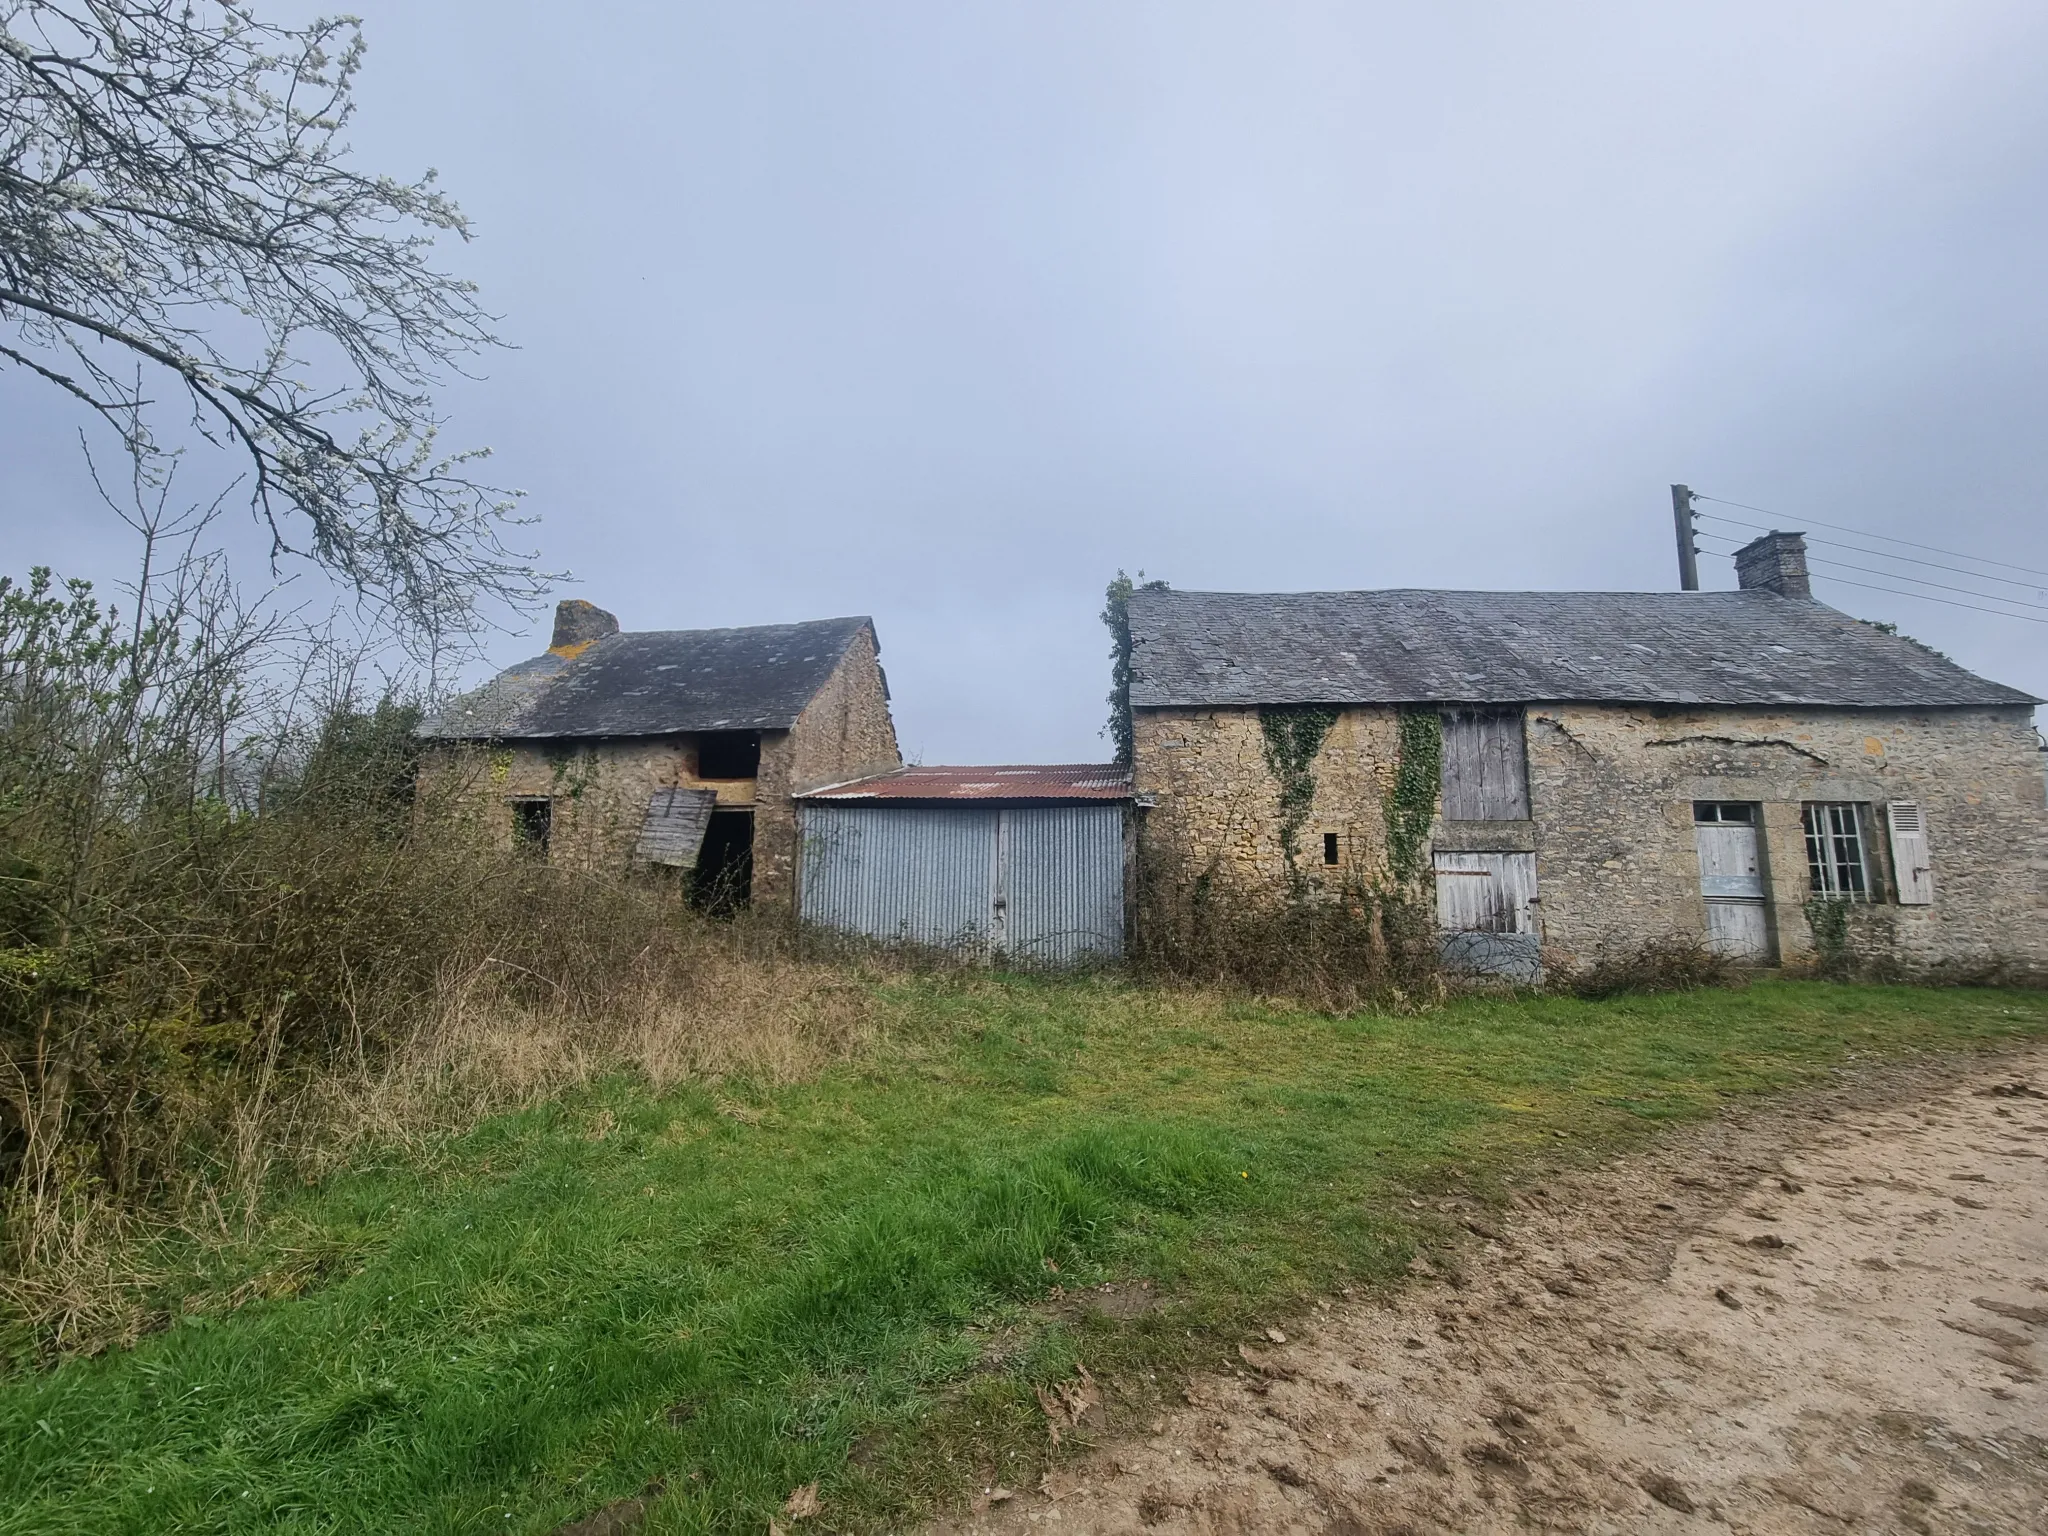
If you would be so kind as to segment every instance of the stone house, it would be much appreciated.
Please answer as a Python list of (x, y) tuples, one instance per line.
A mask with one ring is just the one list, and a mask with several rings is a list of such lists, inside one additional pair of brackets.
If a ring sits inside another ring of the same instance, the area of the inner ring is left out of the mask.
[(1146, 858), (1256, 902), (1405, 890), (1432, 902), (1448, 953), (1481, 968), (1526, 975), (1542, 963), (1577, 966), (1672, 936), (1693, 936), (1751, 963), (1805, 962), (1831, 947), (1919, 966), (2048, 968), (2048, 815), (2032, 696), (1976, 676), (1920, 644), (1813, 600), (1800, 535), (1771, 533), (1738, 556), (1739, 591), (1707, 593), (1367, 591), (1267, 595), (1139, 589), (1129, 600), (1133, 766)]
[(795, 795), (807, 788), (901, 766), (874, 626), (865, 616), (731, 629), (623, 632), (614, 616), (584, 601), (560, 603), (547, 652), (512, 667), (422, 724), (421, 803), (439, 802), (472, 813), (501, 845), (526, 847), (541, 857), (596, 868), (664, 867), (685, 873), (701, 900), (715, 904), (791, 902), (798, 858)]

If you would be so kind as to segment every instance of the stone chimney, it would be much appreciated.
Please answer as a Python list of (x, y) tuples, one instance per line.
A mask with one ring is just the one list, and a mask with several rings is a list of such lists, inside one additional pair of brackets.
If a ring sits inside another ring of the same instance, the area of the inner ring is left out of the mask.
[(1768, 591), (1784, 596), (1811, 599), (1811, 594), (1804, 533), (1772, 530), (1736, 551), (1734, 557), (1739, 587), (1744, 590)]
[(559, 602), (556, 611), (550, 652), (570, 658), (577, 655), (595, 641), (620, 631), (620, 624), (615, 616), (587, 601), (574, 599)]

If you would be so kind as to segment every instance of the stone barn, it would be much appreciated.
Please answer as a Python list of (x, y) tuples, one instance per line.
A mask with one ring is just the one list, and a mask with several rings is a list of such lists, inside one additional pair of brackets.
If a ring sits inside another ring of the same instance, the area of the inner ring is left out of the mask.
[(526, 847), (537, 857), (598, 868), (669, 868), (683, 874), (706, 905), (792, 902), (798, 857), (795, 795), (804, 788), (897, 768), (901, 763), (874, 626), (865, 616), (729, 629), (623, 632), (614, 616), (584, 601), (560, 603), (549, 650), (506, 671), (424, 723), (420, 796), (470, 810), (501, 844)]
[(1832, 949), (1919, 966), (2048, 968), (2048, 814), (2032, 696), (1974, 675), (1917, 642), (1813, 600), (1799, 534), (1769, 534), (1741, 553), (1735, 593), (1371, 591), (1257, 595), (1141, 588), (1129, 600), (1133, 766), (1145, 855), (1251, 903), (1403, 890), (1432, 902), (1449, 954), (1483, 969), (1530, 975), (1542, 961), (1574, 966), (1674, 937), (1694, 937), (1748, 963), (1804, 962)]

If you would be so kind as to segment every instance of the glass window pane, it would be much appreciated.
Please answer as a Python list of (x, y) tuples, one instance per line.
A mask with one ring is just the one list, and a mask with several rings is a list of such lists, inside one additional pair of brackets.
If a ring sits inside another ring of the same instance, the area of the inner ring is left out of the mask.
[(1860, 901), (1867, 899), (1868, 885), (1859, 807), (1852, 803), (1813, 803), (1802, 808), (1812, 890), (1819, 896)]

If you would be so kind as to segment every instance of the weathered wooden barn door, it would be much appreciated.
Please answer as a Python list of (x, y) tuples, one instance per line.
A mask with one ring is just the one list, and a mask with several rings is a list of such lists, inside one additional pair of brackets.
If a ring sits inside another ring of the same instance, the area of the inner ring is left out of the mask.
[(1700, 803), (1695, 805), (1695, 829), (1708, 947), (1732, 959), (1768, 962), (1771, 950), (1765, 895), (1754, 806), (1745, 803)]
[(1537, 888), (1535, 854), (1527, 852), (1474, 852), (1439, 851), (1433, 855), (1438, 917), (1444, 963), (1451, 969), (1530, 982), (1540, 978), (1541, 959), (1534, 910)]
[(1442, 931), (1456, 933), (1526, 934), (1535, 932), (1531, 904), (1536, 893), (1535, 854), (1524, 852), (1443, 852), (1434, 855), (1439, 922)]
[(1531, 816), (1523, 715), (1520, 709), (1462, 709), (1443, 711), (1441, 778), (1443, 817), (1448, 821), (1524, 821)]

